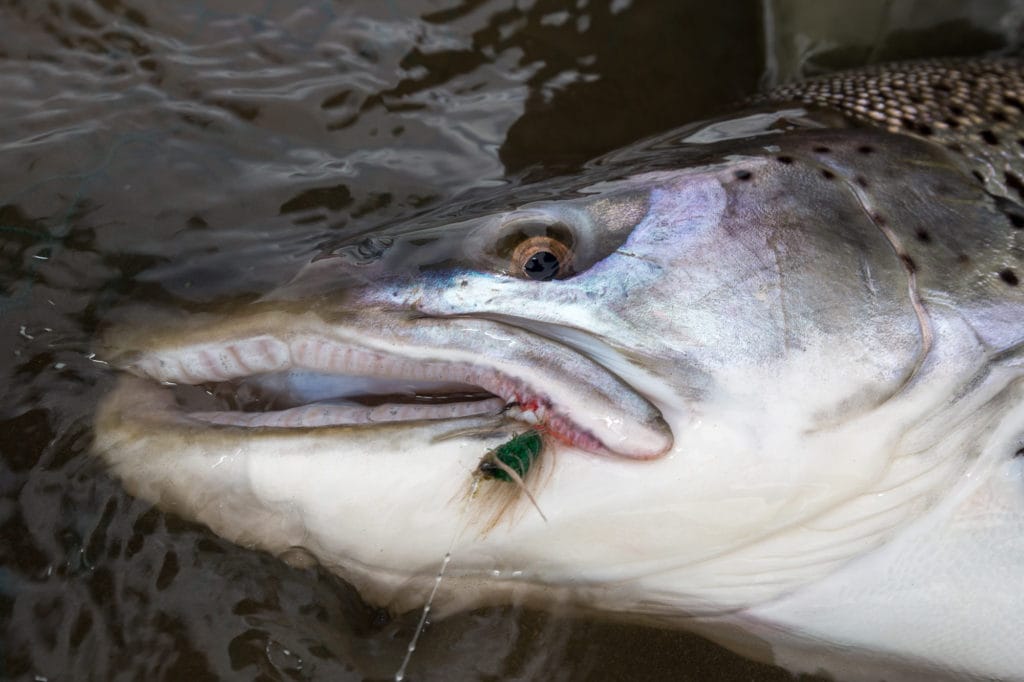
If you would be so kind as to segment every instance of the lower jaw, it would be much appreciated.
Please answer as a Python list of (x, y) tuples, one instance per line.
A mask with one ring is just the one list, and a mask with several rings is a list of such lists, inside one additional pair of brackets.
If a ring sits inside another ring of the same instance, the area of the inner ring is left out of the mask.
[(180, 384), (161, 387), (172, 396), (177, 411), (188, 419), (213, 425), (244, 427), (309, 428), (418, 421), (449, 420), (482, 415), (495, 416), (510, 410), (506, 400), (473, 385), (449, 382), (418, 382), (414, 380), (386, 379), (290, 371), (194, 385)]
[(465, 417), (501, 414), (506, 402), (497, 397), (469, 402), (458, 402), (435, 405), (411, 404), (384, 404), (373, 406), (320, 403), (299, 406), (283, 410), (266, 412), (209, 411), (186, 413), (190, 418), (216, 425), (251, 427), (308, 428), (330, 426), (459, 419)]
[(529, 427), (503, 407), (495, 411), (458, 417), (354, 423), (307, 424), (300, 426), (279, 426), (239, 423), (250, 417), (265, 417), (273, 412), (224, 412), (228, 417), (220, 422), (196, 417), (200, 411), (183, 406), (168, 386), (128, 374), (122, 374), (114, 388), (98, 407), (96, 418), (98, 430), (132, 440), (144, 440), (153, 437), (175, 443), (221, 443), (227, 440), (241, 444), (269, 439), (335, 439), (339, 442), (351, 440), (363, 444), (385, 438), (444, 440), (452, 437), (464, 435), (475, 438), (506, 438)]

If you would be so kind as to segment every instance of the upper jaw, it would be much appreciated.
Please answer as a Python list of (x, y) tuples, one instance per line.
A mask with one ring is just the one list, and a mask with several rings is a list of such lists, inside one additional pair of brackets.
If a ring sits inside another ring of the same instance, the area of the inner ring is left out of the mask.
[(409, 319), (407, 315), (380, 313), (351, 315), (334, 324), (315, 314), (276, 311), (210, 322), (189, 330), (152, 335), (127, 332), (107, 338), (115, 364), (139, 376), (168, 384), (206, 385), (292, 370), (418, 382), (448, 382), (477, 387), (491, 396), (467, 402), (452, 401), (439, 405), (359, 406), (316, 403), (276, 412), (195, 411), (184, 416), (195, 422), (246, 427), (310, 428), (345, 424), (457, 419), (472, 415), (499, 414), (537, 425), (550, 436), (577, 449), (594, 453), (644, 459), (660, 456), (672, 446), (672, 434), (657, 408), (610, 371), (565, 345), (503, 322), (474, 318), (433, 318)]

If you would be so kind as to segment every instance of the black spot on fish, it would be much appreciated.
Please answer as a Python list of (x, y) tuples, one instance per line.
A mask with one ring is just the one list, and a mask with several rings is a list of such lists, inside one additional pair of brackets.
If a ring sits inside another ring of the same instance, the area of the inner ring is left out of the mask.
[(963, 108), (957, 105), (951, 105), (948, 110), (956, 117), (962, 117), (965, 113)]
[(817, 146), (813, 148), (814, 152), (823, 154), (830, 153), (830, 148), (825, 146)]
[(905, 117), (901, 119), (902, 126), (910, 131), (914, 131), (923, 136), (930, 136), (934, 133), (932, 127), (924, 123), (920, 123), (909, 117)]
[(924, 243), (927, 243), (931, 242), (931, 237), (928, 231), (922, 228), (918, 228), (915, 233), (918, 240)]
[(960, 126), (960, 122), (953, 118), (948, 118), (944, 121), (948, 128), (953, 129), (958, 129)]
[(827, 169), (822, 169), (821, 174), (822, 172), (822, 175), (825, 179), (830, 180), (834, 179), (835, 177), (834, 173)]
[(1002, 98), (1005, 104), (1014, 108), (1020, 111), (1024, 111), (1024, 104), (1016, 97), (1007, 95)]
[(1008, 171), (1003, 174), (1008, 186), (1018, 193), (1017, 194), (1024, 198), (1024, 182), (1014, 173)]
[(777, 161), (784, 164), (790, 164), (794, 161), (793, 157), (785, 155), (781, 155), (776, 157)]
[(915, 262), (910, 255), (905, 253), (899, 254), (900, 259), (903, 263), (909, 273), (914, 273), (918, 270)]
[(990, 130), (984, 130), (979, 133), (981, 137), (987, 144), (995, 146), (999, 144), (999, 140), (997, 136)]
[(857, 148), (858, 152), (865, 155), (873, 153), (875, 150), (873, 146), (867, 145), (862, 145)]
[(1024, 228), (1024, 208), (1013, 202), (999, 196), (994, 196), (993, 198), (998, 209), (1006, 216), (1010, 223), (1015, 228), (1020, 229)]
[(859, 186), (863, 188), (867, 188), (869, 184), (867, 180), (864, 176), (859, 175), (855, 177), (855, 181)]
[(736, 179), (743, 181), (748, 181), (752, 179), (753, 175), (749, 170), (741, 169), (736, 171), (735, 171), (734, 175)]
[(877, 225), (884, 226), (887, 224), (885, 217), (880, 214), (874, 213), (871, 217), (872, 219)]
[(957, 262), (962, 265), (969, 264), (971, 259), (967, 254), (962, 253), (957, 255)]
[(1024, 457), (1024, 447), (1022, 447), (1016, 451), (1014, 455), (1014, 457)]
[(1005, 268), (998, 273), (1001, 280), (1011, 286), (1017, 286), (1019, 283), (1019, 278), (1013, 270), (1009, 268)]
[(974, 177), (981, 183), (984, 184), (985, 180), (984, 176), (980, 172), (976, 170), (972, 170), (971, 172)]
[(1004, 112), (1000, 110), (994, 110), (990, 112), (990, 117), (994, 120), (998, 122), (1006, 122), (1008, 118)]

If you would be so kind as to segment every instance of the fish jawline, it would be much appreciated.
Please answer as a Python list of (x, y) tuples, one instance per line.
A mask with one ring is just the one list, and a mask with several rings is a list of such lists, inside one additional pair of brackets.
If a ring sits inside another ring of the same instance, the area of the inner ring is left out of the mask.
[[(573, 412), (587, 414), (594, 411), (587, 403), (593, 390), (579, 390), (580, 376), (544, 377), (567, 401), (537, 387), (536, 382), (515, 373), (514, 362), (505, 367), (478, 352), (475, 357), (456, 348), (451, 359), (438, 359), (443, 353), (416, 348), (405, 354), (406, 346), (392, 338), (388, 344), (363, 344), (319, 330), (293, 330), (285, 334), (273, 334), (257, 328), (229, 335), (226, 340), (210, 341), (216, 334), (216, 328), (188, 336), (176, 343), (156, 345), (159, 350), (130, 351), (121, 366), (137, 376), (167, 385), (202, 385), (294, 370), (333, 375), (407, 380), (413, 382), (454, 382), (478, 388), (492, 399), (413, 407), (389, 404), (374, 407), (332, 405), (315, 402), (280, 411), (256, 412), (211, 410), (183, 411), (170, 401), (164, 404), (163, 417), (185, 420), (212, 428), (304, 429), (337, 426), (373, 426), (437, 420), (445, 421), (471, 417), (512, 418), (528, 426), (536, 426), (559, 442), (585, 452), (644, 459), (661, 455), (671, 444), (671, 437), (655, 432), (661, 442), (611, 444), (573, 417)], [(564, 346), (545, 340), (536, 342), (554, 347), (563, 354), (578, 355)], [(635, 395), (629, 387), (623, 388), (629, 395)]]

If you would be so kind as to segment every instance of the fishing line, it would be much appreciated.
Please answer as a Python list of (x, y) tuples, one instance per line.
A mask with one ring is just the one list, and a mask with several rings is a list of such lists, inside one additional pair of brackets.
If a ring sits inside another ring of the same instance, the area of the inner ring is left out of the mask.
[(451, 559), (451, 553), (457, 540), (465, 530), (468, 524), (467, 514), (469, 502), (475, 497), (481, 479), (474, 478), (467, 498), (461, 513), (463, 523), (458, 527), (452, 537), (439, 569), (435, 577), (434, 584), (423, 609), (414, 634), (408, 646), (401, 665), (394, 677), (395, 682), (402, 682), (408, 665), (415, 650), (420, 636), (423, 631), (435, 597), (447, 567)]
[(527, 497), (545, 523), (549, 522), (523, 479), (541, 453), (543, 446), (541, 431), (535, 428), (513, 437), (484, 455), (474, 475), (460, 514), (462, 523), (456, 528), (435, 578), (433, 587), (424, 606), (414, 634), (408, 646), (402, 663), (394, 677), (395, 682), (402, 682), (419, 638), (424, 630), (433, 602), (450, 561), (452, 551), (456, 542), (468, 526), (468, 516), (469, 504), (476, 496), (481, 480), (496, 479), (511, 482)]

